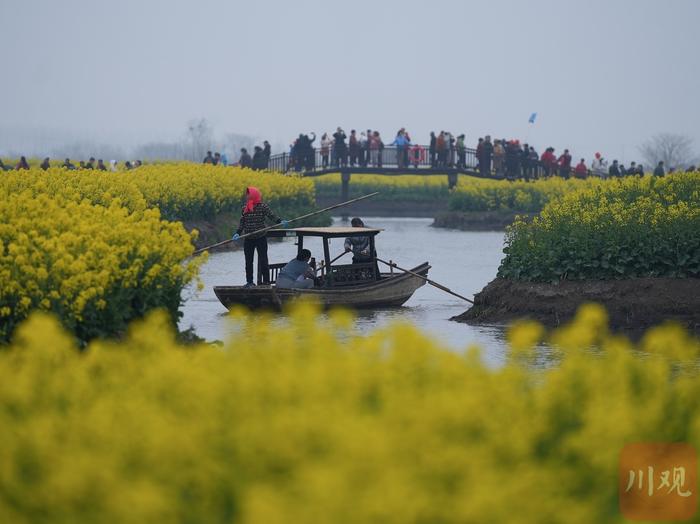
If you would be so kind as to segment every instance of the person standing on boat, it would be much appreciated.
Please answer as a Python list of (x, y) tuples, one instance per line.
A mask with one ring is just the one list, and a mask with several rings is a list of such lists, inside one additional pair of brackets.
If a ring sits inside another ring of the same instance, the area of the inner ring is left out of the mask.
[(251, 186), (246, 189), (246, 202), (243, 208), (238, 228), (231, 239), (237, 242), (241, 235), (250, 235), (245, 238), (244, 245), (246, 280), (246, 287), (254, 286), (253, 266), (254, 254), (257, 249), (258, 255), (258, 270), (263, 284), (269, 284), (268, 246), (265, 232), (252, 234), (266, 227), (266, 219), (288, 228), (288, 221), (282, 219), (274, 214), (266, 203), (262, 202), (262, 195), (259, 189)]
[(295, 259), (293, 259), (282, 268), (277, 276), (276, 285), (279, 288), (286, 288), (309, 289), (314, 287), (314, 282), (315, 272), (308, 262), (311, 258), (311, 252), (307, 249), (302, 249)]
[[(345, 252), (353, 252), (352, 264), (372, 262), (372, 256), (370, 252), (370, 240), (368, 236), (354, 236), (352, 237), (347, 237), (344, 242)], [(356, 217), (351, 220), (351, 227), (365, 227), (363, 221), (358, 217)]]

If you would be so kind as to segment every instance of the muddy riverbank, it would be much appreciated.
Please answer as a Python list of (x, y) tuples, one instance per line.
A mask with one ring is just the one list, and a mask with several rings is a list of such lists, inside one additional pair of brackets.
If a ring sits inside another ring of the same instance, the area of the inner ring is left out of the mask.
[(620, 280), (563, 281), (556, 284), (516, 281), (498, 278), (493, 280), (480, 292), (475, 295), (473, 308), (451, 319), (470, 324), (496, 324), (505, 323), (524, 317), (537, 320), (548, 326), (557, 326), (571, 319), (579, 305), (588, 302), (596, 302), (605, 306), (609, 314), (611, 327), (617, 330), (640, 330), (667, 320), (675, 320), (687, 326), (696, 333), (700, 332), (700, 279), (647, 278)]

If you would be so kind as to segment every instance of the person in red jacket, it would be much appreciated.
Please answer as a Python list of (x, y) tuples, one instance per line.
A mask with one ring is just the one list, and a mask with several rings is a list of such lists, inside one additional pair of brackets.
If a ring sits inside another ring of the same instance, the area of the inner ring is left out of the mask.
[(584, 178), (587, 176), (588, 172), (584, 159), (582, 158), (575, 168), (574, 173), (574, 174), (576, 178)]
[(565, 149), (563, 154), (559, 157), (558, 161), (559, 167), (559, 174), (562, 178), (567, 179), (569, 178), (571, 169), (571, 164), (572, 158), (570, 154), (568, 149)]
[(540, 160), (542, 164), (544, 171), (544, 176), (548, 177), (552, 175), (556, 164), (556, 157), (554, 154), (554, 148), (548, 147), (545, 151), (541, 156)]

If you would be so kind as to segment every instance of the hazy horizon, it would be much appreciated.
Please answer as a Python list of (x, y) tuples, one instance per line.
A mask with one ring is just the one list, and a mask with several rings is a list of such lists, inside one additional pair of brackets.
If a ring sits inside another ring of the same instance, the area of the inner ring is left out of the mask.
[[(379, 129), (389, 142), (398, 128), (406, 127), (416, 141), (425, 143), (431, 129), (465, 133), (470, 147), (483, 135), (529, 140), (541, 150), (548, 144), (589, 160), (597, 150), (609, 159), (638, 160), (637, 146), (654, 134), (668, 132), (691, 136), (696, 154), (700, 151), (700, 107), (695, 100), (700, 87), (700, 39), (695, 28), (700, 17), (700, 3), (693, 0), (616, 2), (504, 1), (497, 3), (447, 1), (436, 6), (412, 1), (375, 3), (363, 0), (343, 4), (315, 1), (279, 2), (86, 1), (2, 0), (0, 14), (6, 23), (0, 35), (8, 78), (0, 86), (0, 155), (25, 142), (61, 146), (60, 141), (90, 141), (127, 149), (145, 142), (182, 140), (189, 119), (207, 118), (219, 140), (230, 132), (266, 139), (282, 147), (300, 132), (322, 133), (336, 128)], [(527, 120), (532, 112), (539, 113), (533, 126)]]

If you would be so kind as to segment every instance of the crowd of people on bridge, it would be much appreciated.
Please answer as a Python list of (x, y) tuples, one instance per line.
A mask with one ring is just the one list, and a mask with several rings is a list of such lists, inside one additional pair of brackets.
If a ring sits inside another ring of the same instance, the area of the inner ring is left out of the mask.
[[(287, 170), (310, 171), (318, 167), (322, 169), (348, 167), (367, 167), (382, 168), (386, 161), (384, 153), (386, 146), (394, 148), (396, 153), (391, 162), (402, 168), (425, 166), (427, 161), (427, 152), (425, 147), (412, 141), (409, 132), (404, 128), (398, 130), (392, 142), (385, 144), (379, 131), (370, 129), (358, 132), (354, 128), (348, 134), (339, 126), (334, 133), (322, 133), (319, 146), (320, 166), (318, 165), (314, 144), (317, 138), (315, 133), (301, 134), (290, 146), (288, 161), (285, 166)], [(466, 160), (467, 151), (464, 134), (457, 136), (442, 130), (438, 135), (431, 133), (430, 164), (435, 167), (467, 167)]]
[[(533, 145), (514, 139), (493, 139), (488, 135), (479, 138), (473, 150), (467, 147), (464, 133), (457, 135), (448, 131), (430, 132), (429, 144), (425, 146), (413, 142), (408, 131), (404, 127), (398, 130), (393, 141), (385, 145), (379, 131), (368, 129), (359, 133), (353, 129), (348, 134), (339, 126), (334, 133), (322, 133), (318, 149), (314, 147), (317, 138), (315, 133), (301, 134), (290, 146), (289, 152), (280, 167), (285, 171), (308, 171), (355, 167), (383, 168), (388, 163), (401, 169), (422, 167), (438, 169), (476, 170), (482, 177), (495, 177), (513, 180), (521, 179), (528, 181), (543, 177), (558, 176), (566, 179), (593, 176), (604, 178), (644, 174), (644, 166), (633, 161), (626, 167), (616, 159), (610, 163), (598, 152), (588, 165), (583, 157), (577, 163), (568, 148), (559, 154), (554, 147), (547, 147), (541, 156)], [(653, 174), (663, 176), (667, 170), (662, 161), (653, 167)], [(385, 149), (392, 149), (391, 155), (384, 154)], [(688, 170), (694, 170), (696, 166), (690, 166)]]

